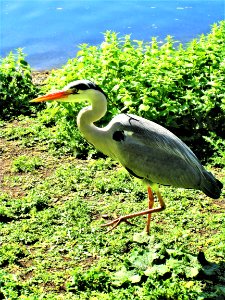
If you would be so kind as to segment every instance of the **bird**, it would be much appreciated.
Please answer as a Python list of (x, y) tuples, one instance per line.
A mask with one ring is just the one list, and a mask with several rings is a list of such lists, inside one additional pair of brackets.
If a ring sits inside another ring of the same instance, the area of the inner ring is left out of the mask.
[[(164, 210), (166, 206), (163, 198), (159, 190), (160, 185), (172, 186), (178, 188), (182, 188), (200, 190), (208, 196), (214, 199), (219, 199), (223, 185), (219, 180), (214, 177), (212, 173), (206, 170), (191, 149), (179, 138), (166, 128), (154, 122), (133, 114), (125, 113), (121, 113), (113, 117), (111, 121), (104, 127), (98, 127), (94, 124), (101, 119), (107, 113), (107, 95), (100, 86), (89, 80), (75, 80), (67, 85), (61, 90), (41, 96), (30, 101), (33, 102), (57, 101), (74, 103), (88, 101), (90, 105), (80, 110), (77, 117), (77, 125), (80, 131), (87, 141), (104, 154), (119, 162), (131, 175), (140, 179), (147, 185), (148, 197), (148, 209), (121, 216), (103, 225), (108, 227), (110, 231), (117, 227), (121, 222), (126, 222), (131, 224), (128, 220), (138, 216), (147, 215), (146, 233), (150, 233), (151, 214)], [(155, 199), (154, 194), (157, 198), (160, 206), (154, 207)]]

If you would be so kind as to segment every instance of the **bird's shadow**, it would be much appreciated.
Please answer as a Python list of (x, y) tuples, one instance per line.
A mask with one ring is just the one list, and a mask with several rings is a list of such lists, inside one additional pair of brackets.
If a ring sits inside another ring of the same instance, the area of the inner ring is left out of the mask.
[(197, 280), (200, 280), (206, 283), (204, 289), (202, 290), (203, 294), (205, 294), (204, 300), (208, 300), (212, 299), (217, 300), (221, 300), (225, 299), (225, 261), (222, 261), (218, 263), (210, 262), (205, 258), (204, 252), (199, 252), (198, 257), (198, 261), (200, 264), (202, 268), (201, 269), (196, 277)]

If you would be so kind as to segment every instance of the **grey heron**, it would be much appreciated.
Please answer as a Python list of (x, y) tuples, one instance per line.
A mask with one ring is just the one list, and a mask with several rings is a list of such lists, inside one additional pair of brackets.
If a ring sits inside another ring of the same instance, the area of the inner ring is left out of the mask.
[[(97, 127), (94, 123), (102, 118), (107, 113), (107, 97), (104, 91), (96, 84), (88, 80), (77, 80), (68, 84), (65, 88), (60, 91), (42, 96), (30, 101), (33, 102), (40, 102), (56, 100), (63, 102), (78, 102), (87, 100), (92, 104), (82, 109), (77, 116), (77, 124), (79, 129), (89, 143), (93, 144), (98, 150), (116, 160), (120, 162), (130, 174), (145, 181), (148, 187), (148, 209), (138, 212), (119, 217), (102, 226), (112, 226), (110, 230), (114, 229), (118, 225), (123, 221), (128, 222), (128, 219), (143, 215), (148, 215), (146, 230), (149, 234), (151, 214), (156, 212), (160, 212), (165, 208), (165, 204), (159, 190), (159, 185), (170, 185), (175, 187), (188, 188), (200, 190), (213, 199), (219, 198), (223, 184), (205, 169), (190, 148), (175, 135), (167, 129), (156, 123), (132, 114), (120, 114), (115, 116), (106, 127), (102, 128)], [(152, 189), (157, 197), (159, 202), (159, 206), (154, 208), (154, 198)]]

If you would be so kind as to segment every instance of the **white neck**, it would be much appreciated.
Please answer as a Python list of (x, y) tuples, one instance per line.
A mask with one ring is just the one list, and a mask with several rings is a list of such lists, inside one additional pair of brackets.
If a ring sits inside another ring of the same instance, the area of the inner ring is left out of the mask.
[(77, 124), (79, 129), (87, 140), (91, 143), (94, 144), (97, 149), (102, 150), (101, 146), (103, 139), (104, 131), (100, 128), (96, 127), (93, 123), (101, 119), (105, 114), (107, 110), (107, 101), (105, 95), (100, 92), (96, 90), (87, 90), (86, 93), (86, 99), (91, 101), (91, 106), (86, 107), (82, 109), (79, 113), (77, 117)]

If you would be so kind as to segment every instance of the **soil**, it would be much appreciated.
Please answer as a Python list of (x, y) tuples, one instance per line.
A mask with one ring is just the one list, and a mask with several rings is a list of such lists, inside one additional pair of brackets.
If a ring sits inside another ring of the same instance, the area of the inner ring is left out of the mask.
[[(22, 155), (29, 156), (38, 155), (43, 156), (45, 161), (47, 161), (50, 166), (50, 170), (46, 171), (46, 169), (41, 170), (39, 177), (45, 177), (49, 175), (48, 173), (52, 171), (56, 162), (56, 158), (54, 159), (50, 158), (49, 154), (34, 148), (30, 147), (22, 147), (20, 141), (16, 139), (14, 140), (9, 139), (0, 137), (0, 190), (2, 193), (6, 193), (15, 198), (20, 197), (24, 195), (24, 191), (22, 186), (15, 184), (10, 183), (7, 178), (11, 178), (16, 175), (12, 171), (12, 164), (13, 160)], [(50, 74), (50, 71), (46, 70), (47, 71), (33, 71), (31, 75), (32, 75), (32, 80), (34, 84), (40, 87), (44, 85), (44, 82)], [(11, 124), (11, 128), (19, 126), (18, 121), (14, 120)], [(17, 173), (18, 177), (23, 177), (25, 174)]]
[(35, 85), (40, 86), (44, 85), (44, 82), (50, 74), (50, 71), (46, 70), (47, 71), (33, 71), (31, 75), (32, 75), (32, 80)]

